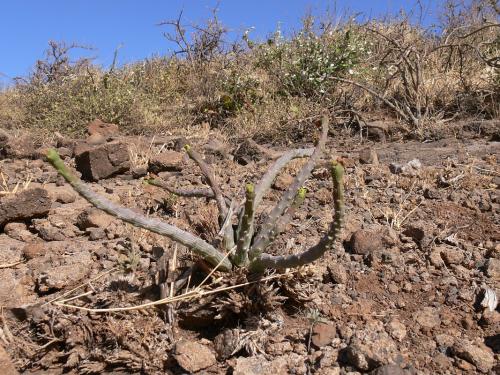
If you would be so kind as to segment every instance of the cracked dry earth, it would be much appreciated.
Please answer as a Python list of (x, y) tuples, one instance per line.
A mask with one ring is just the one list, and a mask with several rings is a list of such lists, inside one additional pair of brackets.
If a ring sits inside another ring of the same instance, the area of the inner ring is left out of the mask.
[[(428, 143), (389, 140), (385, 143), (362, 140), (333, 128), (327, 148), (343, 158), (346, 169), (346, 226), (336, 250), (307, 268), (271, 273), (271, 279), (166, 305), (122, 312), (90, 312), (65, 305), (102, 309), (138, 305), (195, 287), (206, 277), (207, 267), (185, 248), (157, 235), (127, 225), (95, 209), (72, 190), (40, 156), (16, 157), (13, 145), (0, 163), (4, 192), (0, 200), (0, 321), (0, 373), (81, 374), (125, 373), (166, 374), (446, 374), (499, 373), (500, 323), (497, 297), (500, 291), (499, 143), (489, 135), (472, 131), (466, 126), (458, 126), (455, 136)], [(163, 189), (143, 183), (147, 173), (158, 175), (174, 187), (206, 186), (196, 165), (177, 150), (172, 138), (160, 144), (115, 135), (115, 142), (130, 149), (131, 160), (87, 172), (98, 176), (91, 189), (127, 206), (162, 219), (211, 241), (217, 240), (217, 211), (213, 200), (173, 197)], [(296, 252), (315, 244), (330, 223), (332, 212), (331, 185), (327, 171), (320, 164), (307, 182), (307, 200), (271, 249), (275, 254)], [(233, 148), (216, 131), (190, 140), (212, 166), (227, 196), (241, 199), (244, 182), (257, 180), (273, 161), (249, 149)], [(295, 159), (280, 175), (260, 208), (265, 216), (304, 161)], [(248, 282), (244, 273), (236, 271), (230, 274), (215, 273), (207, 283), (205, 290)], [(56, 145), (68, 164), (75, 167), (74, 150), (84, 141), (60, 140)], [(189, 283), (177, 289), (175, 284), (190, 269)], [(104, 179), (105, 169), (117, 167), (120, 173)]]

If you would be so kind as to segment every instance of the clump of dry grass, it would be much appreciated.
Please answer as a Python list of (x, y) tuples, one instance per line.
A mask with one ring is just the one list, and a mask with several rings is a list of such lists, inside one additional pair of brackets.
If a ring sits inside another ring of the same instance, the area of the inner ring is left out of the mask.
[(173, 34), (165, 33), (166, 37), (178, 44), (180, 53), (169, 57), (156, 57), (120, 67), (101, 68), (85, 58), (72, 63), (69, 58), (70, 51), (81, 46), (51, 42), (45, 58), (37, 62), (33, 73), (0, 93), (0, 127), (22, 127), (50, 132), (83, 133), (87, 123), (97, 117), (109, 122), (118, 123), (125, 132), (135, 133), (170, 131), (207, 122), (234, 137), (253, 137), (276, 141), (287, 141), (290, 134), (302, 133), (301, 127), (326, 107), (332, 112), (357, 113), (383, 113), (401, 120), (412, 134), (422, 136), (442, 120), (461, 117), (497, 118), (500, 114), (500, 28), (495, 3), (487, 0), (472, 0), (465, 2), (447, 1), (439, 31), (429, 31), (405, 18), (357, 23), (353, 21), (316, 23), (312, 17), (307, 17), (301, 30), (286, 39), (279, 31), (265, 42), (251, 41), (247, 32), (243, 36), (243, 42), (230, 45), (225, 42), (226, 30), (214, 16), (205, 26), (194, 28), (192, 38), (185, 38), (186, 28), (179, 19), (162, 23), (166, 27), (173, 27)]

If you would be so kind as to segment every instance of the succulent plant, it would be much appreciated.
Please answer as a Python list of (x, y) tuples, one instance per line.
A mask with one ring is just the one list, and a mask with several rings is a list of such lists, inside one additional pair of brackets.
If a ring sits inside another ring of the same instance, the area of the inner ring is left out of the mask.
[[(268, 268), (280, 269), (297, 267), (315, 261), (334, 246), (344, 222), (344, 189), (343, 184), (344, 168), (339, 161), (331, 161), (330, 168), (333, 184), (334, 218), (327, 232), (317, 244), (300, 253), (286, 256), (266, 254), (265, 250), (286, 227), (306, 197), (306, 190), (303, 186), (324, 151), (328, 130), (328, 120), (326, 116), (322, 118), (322, 133), (315, 149), (296, 149), (283, 153), (268, 170), (257, 185), (246, 184), (246, 201), (238, 211), (238, 225), (235, 230), (231, 224), (232, 218), (236, 213), (233, 206), (225, 198), (212, 170), (200, 154), (187, 144), (184, 148), (188, 155), (200, 168), (210, 185), (210, 189), (178, 190), (170, 188), (158, 180), (147, 180), (152, 184), (163, 187), (175, 194), (186, 196), (203, 196), (216, 201), (219, 215), (219, 224), (223, 238), (221, 248), (217, 248), (201, 238), (158, 219), (148, 217), (121, 206), (94, 192), (68, 169), (55, 150), (51, 149), (47, 154), (47, 159), (54, 167), (79, 194), (96, 207), (115, 217), (131, 224), (165, 236), (184, 245), (220, 271), (229, 271), (234, 267), (246, 268), (252, 272), (261, 272)], [(310, 156), (308, 160), (256, 233), (254, 224), (257, 208), (279, 173), (292, 159)]]

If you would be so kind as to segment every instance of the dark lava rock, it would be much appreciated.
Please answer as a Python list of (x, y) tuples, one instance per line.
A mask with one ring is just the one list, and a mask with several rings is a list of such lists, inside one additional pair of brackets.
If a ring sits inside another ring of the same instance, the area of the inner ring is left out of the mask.
[(0, 227), (3, 227), (6, 223), (14, 221), (21, 221), (43, 216), (47, 215), (51, 207), (52, 202), (46, 189), (38, 188), (33, 188), (5, 197), (0, 200)]
[(114, 142), (101, 145), (77, 147), (75, 160), (76, 168), (82, 175), (82, 179), (90, 181), (96, 181), (110, 177), (114, 175), (128, 171), (130, 166), (128, 149), (125, 143), (118, 142)]
[(183, 159), (184, 155), (182, 153), (175, 151), (168, 150), (159, 154), (152, 156), (148, 164), (148, 171), (157, 174), (161, 172), (170, 171), (181, 171), (183, 167)]

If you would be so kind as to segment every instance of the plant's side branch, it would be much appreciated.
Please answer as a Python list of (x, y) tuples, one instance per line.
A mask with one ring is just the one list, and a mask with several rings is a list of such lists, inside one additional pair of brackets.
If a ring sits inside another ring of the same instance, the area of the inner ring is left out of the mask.
[(322, 129), (320, 138), (314, 152), (308, 161), (297, 175), (292, 184), (284, 194), (279, 202), (270, 213), (267, 220), (263, 225), (255, 240), (255, 243), (252, 247), (249, 254), (250, 260), (251, 260), (260, 255), (264, 249), (260, 246), (256, 246), (255, 244), (265, 244), (272, 231), (275, 230), (276, 224), (278, 220), (292, 203), (299, 189), (303, 186), (305, 181), (309, 176), (317, 162), (321, 156), (325, 147), (329, 125), (328, 118), (324, 116), (321, 123)]
[(225, 259), (225, 255), (211, 245), (200, 238), (169, 224), (159, 220), (150, 218), (124, 207), (118, 205), (94, 192), (79, 179), (70, 172), (55, 150), (52, 149), (47, 152), (47, 159), (54, 167), (79, 194), (96, 207), (117, 218), (131, 224), (165, 236), (187, 247), (199, 255), (212, 265), (216, 266), (221, 262), (219, 269), (223, 271), (230, 271), (232, 267), (230, 260)]
[(170, 193), (174, 194), (178, 196), (187, 197), (196, 197), (215, 198), (215, 194), (213, 193), (212, 189), (204, 188), (182, 189), (178, 188), (174, 188), (170, 186), (164, 181), (160, 179), (150, 179), (144, 181), (151, 185), (163, 188)]
[[(310, 148), (308, 149), (299, 149), (288, 151), (282, 154), (268, 170), (261, 179), (255, 189), (255, 196), (253, 206), (253, 210), (256, 211), (264, 196), (268, 192), (277, 176), (286, 165), (292, 160), (296, 158), (300, 158), (313, 155), (314, 148)], [(244, 210), (241, 210), (239, 214), (239, 223), (236, 236), (239, 240)]]
[(227, 214), (228, 209), (223, 195), (219, 185), (216, 180), (215, 176), (212, 170), (208, 164), (204, 161), (202, 156), (196, 151), (192, 149), (190, 145), (185, 145), (184, 148), (188, 154), (191, 159), (197, 163), (205, 177), (206, 177), (215, 197), (219, 211), (219, 215), (222, 219), (221, 222), (223, 222)]
[(487, 24), (478, 28), (467, 34), (462, 36), (458, 36), (459, 39), (465, 39), (485, 29), (493, 27), (500, 27), (500, 23), (487, 23)]
[[(486, 23), (486, 24), (464, 35), (459, 35), (458, 34), (457, 39), (465, 39), (485, 29), (493, 27), (500, 27), (500, 23)], [(465, 25), (457, 27), (449, 32), (445, 39), (443, 45), (447, 45), (452, 35), (460, 30), (468, 29), (469, 25)]]
[(241, 225), (239, 236), (237, 243), (236, 253), (233, 259), (233, 263), (238, 266), (246, 266), (248, 263), (248, 250), (250, 246), (254, 230), (254, 210), (255, 188), (253, 184), (247, 184), (246, 189), (246, 199), (244, 207), (244, 212), (242, 220)]
[[(219, 185), (211, 168), (203, 159), (203, 157), (199, 153), (192, 149), (190, 145), (185, 145), (184, 148), (191, 159), (197, 163), (205, 177), (206, 177), (215, 197), (219, 212), (219, 225), (223, 225), (226, 220), (231, 220), (231, 218), (228, 219), (228, 213), (229, 213), (227, 205)], [(228, 251), (234, 247), (234, 232), (231, 225), (227, 225), (223, 235), (224, 241), (224, 247)]]
[(328, 250), (332, 248), (342, 229), (344, 224), (344, 188), (343, 181), (344, 169), (341, 163), (336, 162), (332, 162), (331, 169), (333, 184), (333, 189), (334, 207), (335, 211), (334, 218), (326, 235), (320, 240), (318, 244), (301, 253), (287, 256), (275, 256), (268, 254), (262, 254), (252, 261), (250, 265), (250, 270), (257, 272), (261, 272), (266, 268), (275, 268), (280, 269), (298, 267), (312, 262), (318, 259)]
[(305, 200), (306, 190), (305, 188), (300, 188), (293, 202), (286, 212), (280, 217), (278, 219), (273, 229), (270, 231), (268, 236), (262, 238), (254, 244), (254, 247), (260, 249), (264, 249), (268, 247), (276, 238), (280, 234), (285, 231), (286, 225), (292, 220), (293, 216), (296, 211)]
[(296, 158), (301, 158), (305, 157), (310, 156), (314, 153), (314, 148), (310, 148), (308, 149), (298, 149), (289, 151), (280, 156), (264, 175), (261, 180), (258, 184), (255, 189), (255, 199), (254, 201), (255, 209), (259, 206), (265, 194), (268, 192), (277, 176), (286, 165), (292, 160)]

